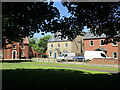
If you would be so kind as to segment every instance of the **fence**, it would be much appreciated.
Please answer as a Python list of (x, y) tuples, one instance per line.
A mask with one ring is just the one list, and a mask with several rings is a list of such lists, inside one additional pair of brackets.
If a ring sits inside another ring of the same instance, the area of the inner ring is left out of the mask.
[(94, 66), (107, 67), (119, 68), (120, 66), (120, 60), (116, 59), (94, 59), (90, 61), (89, 60), (85, 60), (81, 59), (82, 60), (78, 59), (70, 60), (66, 60), (62, 61), (62, 60), (57, 61), (57, 59), (43, 58), (35, 58), (30, 60), (33, 60), (31, 61), (38, 62), (45, 62), (58, 63), (72, 64), (83, 65), (90, 65)]

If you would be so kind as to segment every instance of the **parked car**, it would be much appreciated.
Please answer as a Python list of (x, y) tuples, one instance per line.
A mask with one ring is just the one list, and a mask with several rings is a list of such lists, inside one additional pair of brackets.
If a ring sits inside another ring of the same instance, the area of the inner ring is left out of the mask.
[(83, 62), (84, 61), (85, 63), (85, 58), (82, 56), (78, 56), (80, 57), (74, 57), (73, 59), (76, 61)]
[(57, 61), (59, 62), (60, 61), (69, 60), (73, 60), (74, 56), (75, 58), (75, 53), (63, 53), (57, 57)]

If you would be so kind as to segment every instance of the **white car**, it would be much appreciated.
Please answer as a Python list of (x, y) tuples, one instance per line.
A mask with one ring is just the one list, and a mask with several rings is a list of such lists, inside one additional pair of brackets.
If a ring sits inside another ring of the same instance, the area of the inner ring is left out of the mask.
[(75, 53), (63, 53), (57, 57), (57, 61), (69, 60), (73, 60), (74, 56), (75, 58)]

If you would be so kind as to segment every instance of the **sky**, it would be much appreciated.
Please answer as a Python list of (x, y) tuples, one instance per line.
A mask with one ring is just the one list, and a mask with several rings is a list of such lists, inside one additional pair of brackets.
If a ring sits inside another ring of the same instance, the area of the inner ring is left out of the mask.
[[(53, 5), (54, 7), (58, 8), (58, 9), (60, 13), (60, 17), (64, 16), (69, 17), (70, 15), (68, 12), (67, 8), (63, 6), (61, 2), (60, 1), (62, 0), (53, 0), (55, 1)], [(52, 35), (50, 32), (46, 33), (45, 34), (45, 35), (40, 34), (44, 32), (39, 32), (41, 33), (35, 33), (33, 37), (38, 38), (38, 39), (47, 35)], [(86, 26), (83, 31), (88, 31)], [(57, 1), (57, 2), (56, 3), (56, 1)]]
[[(58, 9), (60, 13), (60, 17), (64, 16), (69, 17), (70, 15), (68, 12), (66, 7), (62, 6), (62, 3), (60, 2), (54, 2), (53, 6), (58, 8)], [(39, 32), (41, 33), (35, 33), (33, 37), (38, 38), (38, 39), (47, 35), (52, 35), (50, 32), (46, 33), (45, 34), (45, 35), (40, 34), (44, 32)], [(53, 0), (56, 1), (61, 1), (59, 0)]]

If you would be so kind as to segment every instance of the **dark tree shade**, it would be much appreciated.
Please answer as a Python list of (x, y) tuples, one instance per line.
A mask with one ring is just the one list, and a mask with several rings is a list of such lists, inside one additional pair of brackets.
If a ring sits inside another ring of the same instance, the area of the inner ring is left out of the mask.
[(40, 31), (49, 32), (53, 30), (54, 31), (52, 28), (54, 23), (53, 20), (57, 20), (60, 16), (59, 12), (57, 8), (52, 6), (53, 3), (52, 2), (48, 4), (48, 2), (35, 2), (37, 3), (29, 2), (3, 2), (2, 11), (2, 25), (3, 37), (9, 38), (7, 39), (10, 41), (17, 41), (21, 39), (26, 36), (33, 36), (33, 34), (37, 32), (39, 33)]
[(70, 12), (75, 19), (76, 17), (76, 21), (73, 23), (77, 23), (76, 26), (78, 26), (81, 31), (82, 29), (83, 26), (88, 26), (86, 27), (90, 28), (91, 32), (95, 34), (96, 35), (106, 34), (108, 38), (114, 37), (116, 38), (115, 40), (119, 41), (120, 39), (120, 2), (63, 2), (63, 5), (67, 7), (69, 11), (69, 14)]
[(110, 2), (105, 3), (99, 2), (100, 3), (94, 2), (86, 2), (88, 3), (82, 2), (62, 2), (64, 6), (65, 6), (68, 8), (69, 14), (70, 12), (72, 16), (68, 18), (66, 17), (62, 17), (64, 18), (60, 19), (60, 15), (59, 10), (55, 7), (53, 7), (53, 2), (50, 3), (46, 2), (39, 2), (35, 3), (31, 2), (20, 2), (22, 3), (14, 2), (4, 2), (2, 8), (2, 22), (3, 36), (7, 38), (8, 38), (9, 41), (17, 41), (21, 39), (26, 36), (33, 36), (34, 33), (42, 31), (46, 32), (50, 32), (54, 33), (58, 31), (61, 32), (61, 35), (63, 38), (67, 36), (70, 38), (68, 39), (73, 39), (78, 35), (82, 34), (82, 30), (84, 26), (86, 26), (92, 30), (90, 31), (96, 35), (101, 35), (102, 33), (106, 34), (108, 38), (106, 39), (106, 43), (107, 41), (112, 42), (110, 39), (111, 37), (115, 37), (114, 40), (119, 41), (120, 39), (120, 34), (119, 36), (120, 30), (120, 3), (118, 2), (113, 3), (115, 2), (108, 3)]

